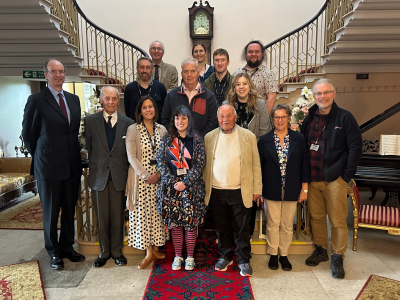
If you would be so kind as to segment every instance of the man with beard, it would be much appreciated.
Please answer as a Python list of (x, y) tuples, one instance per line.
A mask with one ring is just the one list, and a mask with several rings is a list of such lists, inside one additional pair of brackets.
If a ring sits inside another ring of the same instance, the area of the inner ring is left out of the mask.
[(156, 102), (159, 112), (159, 117), (157, 121), (159, 124), (161, 120), (161, 114), (167, 93), (165, 86), (160, 82), (156, 80), (151, 80), (151, 75), (153, 67), (153, 63), (151, 59), (147, 57), (140, 57), (137, 62), (137, 81), (128, 84), (125, 89), (124, 95), (125, 115), (134, 120), (135, 120), (135, 112), (137, 104), (142, 96), (150, 95)]
[(255, 40), (249, 42), (245, 47), (243, 51), (242, 57), (247, 63), (244, 67), (238, 68), (233, 74), (233, 76), (241, 72), (244, 72), (250, 75), (258, 92), (258, 97), (265, 100), (268, 112), (271, 112), (276, 100), (278, 89), (277, 81), (275, 76), (273, 72), (267, 68), (267, 66), (263, 64), (265, 57), (265, 50), (260, 40)]
[(229, 64), (229, 54), (225, 49), (219, 48), (214, 51), (213, 56), (215, 72), (211, 74), (209, 78), (205, 80), (204, 85), (205, 87), (213, 92), (217, 99), (218, 106), (221, 106), (223, 101), (227, 99), (228, 92), (230, 91), (233, 77), (229, 72), (227, 68)]

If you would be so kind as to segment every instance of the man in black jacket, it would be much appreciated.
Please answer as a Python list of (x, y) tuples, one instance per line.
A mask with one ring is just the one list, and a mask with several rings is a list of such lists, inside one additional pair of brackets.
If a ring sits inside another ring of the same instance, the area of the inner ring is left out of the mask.
[[(79, 184), (82, 172), (79, 141), (78, 137), (81, 113), (79, 97), (63, 90), (62, 86), (64, 82), (66, 70), (64, 65), (56, 59), (50, 59), (45, 62), (44, 67), (45, 76), (48, 81), (48, 87), (36, 94), (29, 96), (25, 107), (22, 125), (22, 135), (26, 146), (32, 157), (31, 173), (37, 180), (39, 194), (43, 209), (43, 220), (45, 247), (51, 259), (51, 269), (58, 270), (64, 267), (63, 258), (67, 258), (73, 262), (85, 260), (84, 256), (74, 251), (74, 219), (75, 207), (78, 197)], [(57, 226), (60, 209), (62, 210), (60, 235), (58, 239)]]
[(347, 246), (348, 232), (346, 220), (348, 211), (347, 204), (347, 184), (355, 174), (362, 152), (362, 141), (360, 129), (354, 117), (350, 112), (338, 107), (334, 100), (336, 93), (334, 87), (329, 79), (320, 79), (312, 86), (316, 104), (311, 107), (303, 123), (301, 132), (305, 135), (308, 146), (311, 174), (308, 195), (308, 202), (311, 214), (311, 223), (313, 234), (313, 241), (316, 249), (311, 256), (307, 258), (305, 263), (310, 266), (317, 266), (320, 262), (329, 260), (327, 252), (328, 242), (326, 214), (328, 214), (331, 227), (331, 263), (332, 277), (342, 279), (345, 275), (343, 260)]

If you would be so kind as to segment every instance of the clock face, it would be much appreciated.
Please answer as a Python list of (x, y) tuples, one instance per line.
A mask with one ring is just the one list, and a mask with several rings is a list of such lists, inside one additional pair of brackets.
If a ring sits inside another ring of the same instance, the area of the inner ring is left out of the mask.
[(204, 11), (200, 11), (196, 13), (193, 24), (194, 34), (209, 34), (209, 31), (210, 21), (207, 15)]

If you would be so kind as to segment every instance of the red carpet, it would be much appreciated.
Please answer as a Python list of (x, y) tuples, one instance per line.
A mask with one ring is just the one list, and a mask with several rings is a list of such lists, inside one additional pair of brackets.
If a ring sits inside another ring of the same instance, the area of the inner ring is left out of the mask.
[(238, 299), (247, 300), (254, 299), (249, 278), (240, 276), (238, 267), (236, 261), (230, 266), (226, 272), (215, 271), (214, 266), (218, 259), (218, 255), (217, 246), (215, 242), (215, 237), (210, 237), (206, 239), (198, 239), (195, 250), (195, 255), (196, 268), (192, 271), (186, 271), (183, 264), (182, 271), (173, 271), (171, 267), (175, 255), (172, 242), (168, 241), (163, 251), (167, 256), (164, 260), (157, 260), (153, 265), (152, 271), (149, 278), (143, 298), (144, 300), (161, 299), (189, 299), (193, 300), (224, 299)]

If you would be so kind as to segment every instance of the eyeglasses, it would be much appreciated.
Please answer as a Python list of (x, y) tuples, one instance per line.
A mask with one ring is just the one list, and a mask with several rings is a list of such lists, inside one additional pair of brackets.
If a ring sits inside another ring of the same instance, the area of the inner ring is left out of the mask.
[(322, 93), (321, 92), (313, 93), (314, 96), (318, 97), (323, 96), (321, 95), (327, 96), (335, 91), (333, 90), (331, 91), (326, 91)]
[(276, 120), (283, 119), (281, 120), (285, 120), (289, 117), (287, 116), (275, 116), (274, 119)]
[(150, 50), (153, 51), (165, 51), (161, 48), (157, 47), (151, 47)]

